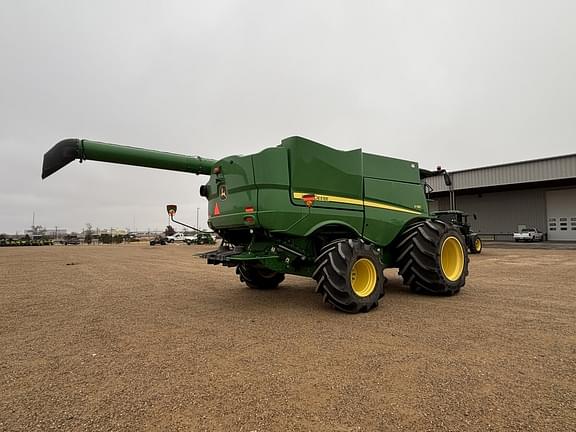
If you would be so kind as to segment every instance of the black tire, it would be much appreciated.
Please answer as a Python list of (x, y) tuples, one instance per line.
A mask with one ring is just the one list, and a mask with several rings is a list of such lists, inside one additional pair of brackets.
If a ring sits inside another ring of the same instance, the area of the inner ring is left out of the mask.
[(264, 290), (275, 289), (285, 279), (285, 275), (282, 273), (276, 272), (263, 267), (243, 263), (236, 266), (236, 273), (239, 275), (240, 281), (245, 283), (250, 288)]
[(469, 261), (466, 244), (460, 232), (452, 225), (439, 220), (425, 220), (408, 226), (400, 236), (399, 241), (396, 247), (397, 257), (396, 262), (399, 268), (399, 272), (405, 283), (415, 292), (445, 295), (457, 294), (464, 285), (468, 270)]
[(481, 253), (483, 248), (483, 244), (479, 236), (478, 235), (474, 235), (470, 237), (469, 252), (472, 254), (479, 254)]
[[(316, 268), (313, 277), (317, 282), (316, 292), (320, 293), (323, 297), (324, 302), (329, 304), (341, 311), (351, 313), (367, 312), (378, 306), (378, 301), (384, 294), (384, 288), (385, 278), (383, 272), (384, 268), (374, 247), (358, 239), (341, 239), (333, 242), (323, 247), (318, 257), (315, 261)], [(364, 283), (360, 282), (359, 272), (362, 272)]]

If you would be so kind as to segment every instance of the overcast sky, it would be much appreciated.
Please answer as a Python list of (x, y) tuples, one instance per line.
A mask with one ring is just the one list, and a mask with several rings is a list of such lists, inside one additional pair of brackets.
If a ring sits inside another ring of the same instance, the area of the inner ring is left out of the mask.
[(17, 0), (0, 2), (0, 232), (21, 231), (31, 225), (33, 211), (39, 224), (79, 230), (88, 222), (98, 227), (163, 228), (166, 224), (165, 203), (179, 203), (179, 219), (195, 223), (197, 206), (204, 226), (207, 208), (197, 189), (207, 178), (192, 175), (94, 162), (74, 163), (43, 181), (39, 178), (43, 153), (63, 137), (78, 137), (216, 158), (232, 154), (248, 154), (279, 143), (284, 136), (301, 135), (343, 150), (363, 147), (366, 151), (418, 161), (421, 167), (434, 168), (439, 164), (452, 170), (576, 152), (576, 1), (481, 0), (411, 1), (258, 0), (146, 1)]

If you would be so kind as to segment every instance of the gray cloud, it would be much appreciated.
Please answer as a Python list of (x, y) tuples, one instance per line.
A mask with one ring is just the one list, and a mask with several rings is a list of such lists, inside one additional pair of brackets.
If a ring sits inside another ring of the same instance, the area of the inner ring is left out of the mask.
[(63, 137), (81, 137), (216, 158), (230, 154), (249, 153), (277, 144), (283, 137), (299, 134), (341, 149), (361, 147), (370, 152), (415, 160), (425, 167), (443, 166), (456, 169), (574, 152), (576, 101), (576, 3), (569, 1), (410, 1), (257, 1), (163, 1), (52, 1), (5, 2), (0, 8), (0, 121), (0, 232), (21, 230), (30, 223), (33, 210), (40, 224), (78, 229), (88, 222), (101, 226), (132, 226), (134, 217), (139, 229), (165, 226), (164, 203), (180, 203), (180, 218), (194, 221), (198, 206), (205, 222), (206, 204), (197, 193), (202, 177), (89, 162), (69, 167), (42, 182), (39, 178), (42, 153)]

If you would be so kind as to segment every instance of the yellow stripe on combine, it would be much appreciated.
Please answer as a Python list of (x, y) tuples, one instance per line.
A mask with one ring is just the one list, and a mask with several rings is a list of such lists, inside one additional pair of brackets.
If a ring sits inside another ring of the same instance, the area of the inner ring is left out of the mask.
[(414, 210), (404, 208), (382, 203), (371, 201), (364, 201), (364, 205), (369, 207), (380, 208), (395, 211), (418, 215), (422, 214), (421, 212)]
[(336, 196), (316, 194), (312, 193), (305, 193), (293, 192), (293, 198), (302, 200), (304, 195), (313, 195), (316, 201), (323, 202), (332, 202), (345, 204), (360, 205), (364, 205), (362, 200)]
[(321, 202), (328, 202), (346, 204), (357, 205), (383, 209), (400, 212), (418, 215), (423, 214), (418, 211), (379, 202), (364, 200), (328, 195), (324, 195), (309, 193), (294, 192), (292, 198), (302, 200), (304, 195), (314, 195), (315, 200)]

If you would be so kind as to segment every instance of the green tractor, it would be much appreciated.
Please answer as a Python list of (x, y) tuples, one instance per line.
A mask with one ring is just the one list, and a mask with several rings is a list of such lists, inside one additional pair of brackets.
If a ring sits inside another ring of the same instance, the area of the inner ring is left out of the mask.
[(165, 245), (167, 244), (166, 237), (163, 235), (157, 235), (149, 241), (149, 245), (151, 246), (158, 245)]
[[(477, 233), (473, 231), (468, 220), (469, 215), (459, 210), (446, 210), (440, 211), (433, 212), (433, 216), (444, 221), (452, 224), (458, 228), (463, 236), (470, 253), (475, 254), (480, 254), (483, 247), (482, 241)], [(472, 215), (476, 220), (476, 215)]]
[(49, 176), (74, 160), (92, 160), (209, 175), (207, 183), (200, 187), (200, 195), (208, 199), (209, 227), (224, 240), (218, 249), (204, 254), (208, 263), (235, 267), (241, 281), (252, 289), (275, 289), (288, 273), (313, 278), (324, 301), (339, 310), (350, 313), (366, 312), (376, 307), (384, 294), (384, 268), (397, 268), (405, 283), (415, 292), (443, 295), (456, 295), (465, 284), (469, 260), (464, 236), (455, 226), (429, 213), (422, 180), (435, 172), (420, 169), (416, 162), (364, 153), (361, 149), (340, 151), (301, 137), (289, 137), (278, 145), (251, 155), (227, 157), (215, 160), (78, 139), (62, 140), (44, 155), (42, 178)]
[(187, 245), (212, 245), (216, 244), (216, 242), (212, 234), (208, 232), (199, 232), (191, 239), (186, 239), (185, 241)]

